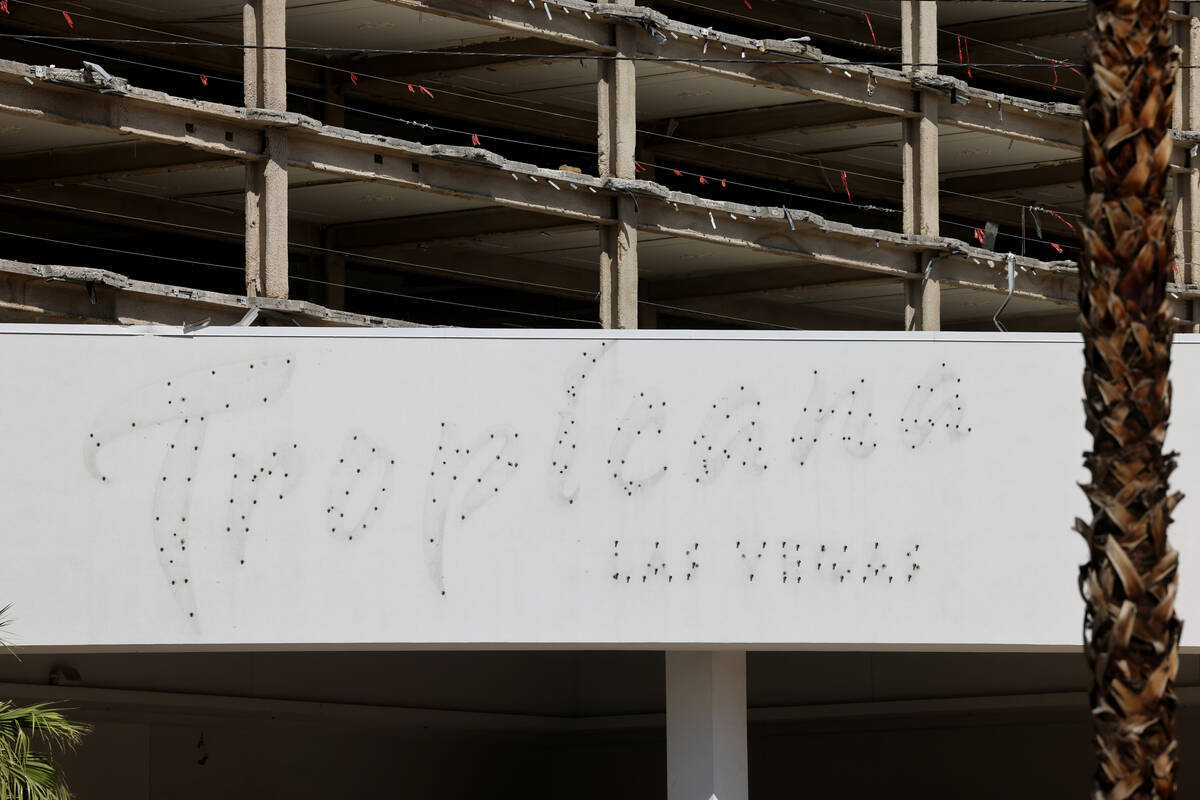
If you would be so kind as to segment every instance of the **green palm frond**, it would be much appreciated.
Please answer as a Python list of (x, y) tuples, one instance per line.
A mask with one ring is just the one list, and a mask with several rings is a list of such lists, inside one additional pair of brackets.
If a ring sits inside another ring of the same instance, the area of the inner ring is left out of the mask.
[(12, 622), (8, 615), (13, 605), (9, 604), (0, 609), (0, 647), (6, 650), (15, 657), (17, 657), (15, 652), (11, 648), (8, 642), (3, 636), (3, 630)]
[(87, 725), (69, 720), (62, 714), (62, 710), (45, 704), (18, 707), (7, 701), (0, 701), (0, 800), (68, 800), (70, 794), (63, 775), (52, 754), (37, 752), (32, 749), (35, 742), (47, 745), (53, 750), (73, 749), (90, 729)]
[[(44, 703), (19, 707), (8, 701), (0, 701), (0, 800), (68, 800), (71, 796), (64, 777), (52, 753), (34, 751), (34, 745), (43, 745), (54, 751), (73, 749), (90, 730), (89, 726), (69, 720), (62, 714), (63, 710)], [(9, 624), (8, 613), (12, 606), (7, 605), (0, 609), (0, 633)], [(8, 644), (0, 636), (0, 645), (8, 650)]]

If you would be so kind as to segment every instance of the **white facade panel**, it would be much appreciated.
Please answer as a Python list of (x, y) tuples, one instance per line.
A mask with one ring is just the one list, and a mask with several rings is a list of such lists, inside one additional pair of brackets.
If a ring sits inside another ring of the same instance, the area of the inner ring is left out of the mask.
[[(714, 334), (413, 331), (209, 330), (185, 337), (179, 331), (9, 326), (0, 333), (0, 494), (4, 525), (0, 603), (14, 602), (23, 646), (49, 648), (283, 646), (830, 646), (1037, 648), (1079, 645), (1082, 609), (1074, 581), (1085, 547), (1069, 526), (1087, 505), (1075, 482), (1082, 479), (1081, 343), (1073, 336)], [(1175, 349), (1176, 419), (1169, 443), (1184, 454), (1174, 483), (1186, 491), (1196, 475), (1200, 433), (1185, 410), (1200, 397), (1200, 340), (1182, 336)], [(1200, 604), (1186, 567), (1200, 504), (1186, 500), (1174, 531), (1184, 558), (1181, 616), (1196, 619)]]

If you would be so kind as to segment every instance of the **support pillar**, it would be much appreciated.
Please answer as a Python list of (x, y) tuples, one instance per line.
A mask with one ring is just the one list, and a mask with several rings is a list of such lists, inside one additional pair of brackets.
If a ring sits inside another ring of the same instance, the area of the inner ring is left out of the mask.
[(746, 680), (746, 652), (738, 650), (666, 652), (666, 713), (668, 780), (668, 800), (748, 800), (748, 786)]
[[(286, 129), (269, 127), (264, 133), (264, 158), (247, 164), (245, 200), (245, 243), (247, 295), (286, 298), (288, 294), (288, 180), (287, 176), (288, 148)], [(243, 6), (244, 64), (244, 94), (246, 107), (286, 111), (286, 51), (281, 49), (286, 43), (285, 25), (286, 9), (285, 0), (246, 0)]]
[[(1184, 168), (1176, 173), (1174, 180), (1177, 202), (1175, 218), (1175, 249), (1177, 280), (1193, 283), (1200, 283), (1200, 157), (1185, 153), (1177, 149), (1172, 163)], [(1176, 42), (1182, 49), (1181, 69), (1177, 77), (1177, 97), (1172, 127), (1185, 130), (1200, 130), (1200, 50), (1200, 2), (1183, 3), (1183, 9), (1189, 18), (1178, 21), (1176, 29)], [(1192, 300), (1191, 305), (1192, 332), (1200, 332), (1200, 301)]]
[[(902, 156), (903, 182), (903, 233), (939, 236), (938, 101), (930, 91), (915, 91), (914, 108), (920, 115), (904, 119)], [(901, 4), (902, 61), (920, 66), (906, 66), (905, 70), (927, 74), (936, 73), (937, 54), (937, 3), (933, 0), (903, 0)], [(925, 277), (925, 265), (930, 256), (919, 253), (914, 270), (917, 276), (905, 282), (905, 330), (940, 331), (940, 286), (937, 280)]]
[[(605, 177), (633, 178), (636, 140), (636, 85), (635, 62), (630, 60), (636, 53), (635, 30), (631, 25), (617, 23), (613, 27), (613, 39), (619, 58), (598, 61), (597, 98), (598, 122), (598, 176)], [(613, 216), (617, 224), (602, 227), (600, 233), (600, 319), (602, 327), (634, 329), (638, 326), (637, 271), (637, 236), (635, 203), (630, 196), (614, 200)], [(634, 0), (616, 0), (620, 4), (632, 5)]]

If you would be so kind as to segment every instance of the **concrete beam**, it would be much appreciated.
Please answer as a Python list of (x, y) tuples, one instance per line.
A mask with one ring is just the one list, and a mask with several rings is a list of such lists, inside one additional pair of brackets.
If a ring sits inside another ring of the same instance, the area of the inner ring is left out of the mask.
[[(636, 27), (638, 55), (675, 62), (680, 68), (818, 99), (865, 108), (896, 117), (912, 116), (911, 95), (915, 83), (936, 93), (940, 121), (967, 129), (1076, 151), (1081, 145), (1079, 107), (1068, 103), (1045, 103), (1006, 95), (1001, 115), (998, 93), (970, 87), (964, 81), (942, 76), (922, 77), (892, 69), (851, 65), (804, 44), (771, 39), (753, 39), (679, 22), (649, 8), (568, 0), (554, 4), (572, 11), (547, 19), (544, 8), (520, 4), (499, 5), (483, 0), (379, 0), (421, 12), (465, 20), (596, 52), (614, 53), (614, 44), (606, 29), (615, 21)], [(729, 63), (687, 61), (705, 56), (715, 59), (732, 54)], [(646, 29), (657, 30), (665, 40), (647, 33)]]
[[(264, 130), (287, 126), (290, 164), (348, 178), (381, 182), (416, 190), (481, 200), (498, 205), (615, 227), (612, 201), (621, 196), (637, 204), (637, 228), (739, 248), (796, 257), (801, 264), (822, 264), (899, 277), (912, 277), (914, 253), (939, 253), (942, 278), (978, 284), (999, 292), (1008, 290), (1005, 280), (989, 280), (989, 267), (1003, 266), (1003, 257), (953, 239), (865, 229), (830, 221), (808, 212), (709, 200), (637, 179), (599, 178), (510, 161), (478, 148), (424, 144), (333, 128), (291, 113), (250, 111), (141, 90), (119, 81), (119, 92), (98, 93), (98, 86), (78, 71), (26, 66), (0, 61), (0, 111), (186, 146), (252, 161), (264, 158)], [(1044, 272), (1074, 272), (1074, 264), (1017, 258), (1017, 264)], [(1071, 291), (1061, 302), (1075, 302)], [(41, 78), (28, 86), (24, 78)], [(1029, 285), (1036, 297), (1038, 284)]]
[[(667, 161), (688, 165), (689, 169), (719, 176), (735, 173), (744, 176), (787, 181), (799, 189), (812, 190), (822, 196), (845, 197), (836, 172), (842, 167), (836, 159), (822, 159), (821, 164), (805, 163), (801, 158), (785, 159), (771, 153), (731, 152), (700, 145), (673, 145), (642, 152), (643, 157), (650, 151), (660, 162)], [(938, 206), (941, 218), (956, 217), (982, 226), (982, 219), (1019, 228), (1024, 209), (1014, 205), (986, 202), (993, 176), (942, 180)], [(872, 175), (851, 164), (844, 164), (854, 172), (849, 179), (856, 201), (899, 212), (902, 201), (902, 182), (884, 175)], [(1075, 238), (1077, 234), (1047, 216), (1043, 225), (1064, 236)], [(1044, 178), (1054, 185), (1074, 170), (1050, 168)], [(1012, 181), (1032, 183), (1037, 180), (1037, 168), (1012, 176)], [(1010, 178), (1003, 173), (995, 173), (996, 184), (1004, 186)]]
[[(957, 35), (970, 36), (970, 54), (974, 62), (1016, 64), (1014, 68), (998, 67), (974, 68), (974, 74), (992, 85), (1003, 82), (1011, 88), (1001, 88), (1010, 95), (1028, 94), (1030, 89), (1049, 90), (1053, 80), (1050, 60), (1027, 54), (1022, 46), (1046, 38), (1076, 35), (1081, 41), (1086, 32), (1086, 4), (1080, 3), (1074, 8), (1043, 12), (1030, 2), (1027, 12), (1018, 16), (941, 26), (939, 30), (943, 52), (954, 52)], [(861, 9), (849, 4), (811, 8), (802, 3), (771, 3), (754, 6), (752, 10), (730, 4), (721, 8), (710, 3), (705, 9), (705, 19), (721, 19), (719, 24), (748, 32), (756, 29), (771, 36), (780, 30), (804, 31), (820, 46), (827, 41), (850, 59), (891, 60), (902, 37), (898, 16), (893, 11), (897, 5), (868, 7), (870, 24), (864, 17)], [(689, 18), (695, 15), (695, 7), (684, 0), (660, 0), (655, 7), (667, 14)], [(1082, 91), (1083, 79), (1066, 68), (1059, 68), (1057, 91)], [(946, 68), (965, 78), (966, 69), (947, 63)], [(1031, 70), (1023, 65), (1037, 65), (1041, 69)]]
[[(831, 158), (822, 158), (820, 164), (813, 163), (813, 159), (800, 155), (789, 157), (770, 152), (755, 153), (752, 146), (746, 149), (726, 150), (701, 144), (663, 144), (644, 150), (642, 156), (651, 153), (658, 164), (662, 163), (685, 165), (689, 171), (710, 172), (709, 177), (722, 177), (733, 174), (789, 183), (826, 194), (845, 197), (838, 173), (841, 166), (836, 154)], [(853, 171), (850, 181), (856, 199), (877, 203), (898, 209), (901, 197), (900, 183), (892, 177), (867, 173), (858, 165), (847, 163), (845, 167)]]
[[(899, 26), (891, 14), (871, 14), (876, 41), (872, 41), (871, 31), (859, 11), (847, 5), (843, 7), (825, 6), (815, 13), (801, 5), (775, 3), (747, 11), (743, 8), (717, 7), (706, 9), (712, 15), (724, 17), (743, 26), (749, 23), (769, 29), (790, 28), (801, 29), (819, 39), (831, 39), (842, 45), (876, 53), (881, 49), (898, 45), (901, 39)], [(1086, 31), (1086, 4), (1080, 2), (1076, 7), (1044, 12), (1031, 12), (1020, 16), (945, 25), (939, 31), (949, 36), (960, 34), (1000, 45), (1012, 43), (1027, 43), (1035, 39), (1059, 36)], [(687, 3), (662, 0), (661, 6), (670, 10), (687, 11)]]
[(238, 322), (252, 309), (268, 312), (303, 325), (371, 327), (420, 327), (408, 322), (331, 310), (308, 302), (271, 298), (252, 298), (136, 280), (106, 270), (69, 266), (29, 264), (0, 258), (0, 320), (46, 322), (52, 320), (113, 324), (156, 324), (179, 325), (200, 323), (206, 319), (213, 325), (228, 325)]

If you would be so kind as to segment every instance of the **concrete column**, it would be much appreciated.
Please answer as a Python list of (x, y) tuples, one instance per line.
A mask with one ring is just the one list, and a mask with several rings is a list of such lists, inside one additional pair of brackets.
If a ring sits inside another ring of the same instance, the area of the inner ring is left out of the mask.
[[(910, 234), (938, 235), (939, 198), (938, 135), (937, 98), (929, 91), (914, 92), (914, 109), (920, 116), (906, 118), (903, 125), (902, 165), (903, 171), (903, 232)], [(923, 65), (904, 69), (927, 74), (935, 74), (937, 59), (936, 0), (901, 0), (902, 58), (904, 62)], [(940, 287), (938, 281), (924, 278), (924, 265), (929, 256), (920, 253), (913, 268), (920, 277), (905, 282), (905, 330), (940, 331)]]
[[(616, 24), (613, 33), (618, 59), (598, 62), (597, 97), (598, 125), (597, 137), (598, 175), (633, 179), (636, 139), (636, 82), (635, 63), (628, 59), (636, 54), (635, 29), (630, 25)], [(638, 324), (637, 283), (637, 237), (635, 205), (632, 198), (621, 198), (613, 202), (616, 225), (602, 227), (600, 234), (600, 321), (604, 328), (636, 328)], [(621, 4), (633, 5), (633, 0), (616, 0)]]
[(748, 787), (746, 684), (746, 651), (715, 651), (679, 652), (667, 651), (666, 656), (666, 708), (668, 783), (668, 800), (747, 800)]
[[(246, 164), (245, 227), (246, 284), (248, 296), (288, 297), (288, 185), (287, 178), (288, 146), (285, 128), (270, 128), (264, 134), (264, 159)], [(285, 0), (246, 0), (243, 7), (244, 59), (244, 91), (246, 107), (286, 111), (286, 51), (278, 48), (286, 44), (285, 24), (286, 12)]]
[[(1177, 173), (1174, 180), (1177, 202), (1175, 221), (1175, 253), (1180, 279), (1190, 283), (1200, 282), (1200, 229), (1200, 157), (1185, 154), (1177, 150), (1172, 163), (1185, 168)], [(1200, 51), (1200, 3), (1190, 2), (1183, 5), (1189, 17), (1176, 23), (1176, 40), (1182, 51), (1182, 68), (1178, 76), (1176, 105), (1174, 110), (1173, 127), (1185, 130), (1200, 130)], [(1192, 321), (1200, 321), (1200, 301), (1192, 301), (1191, 315)], [(1200, 324), (1193, 323), (1192, 332), (1200, 332)]]

